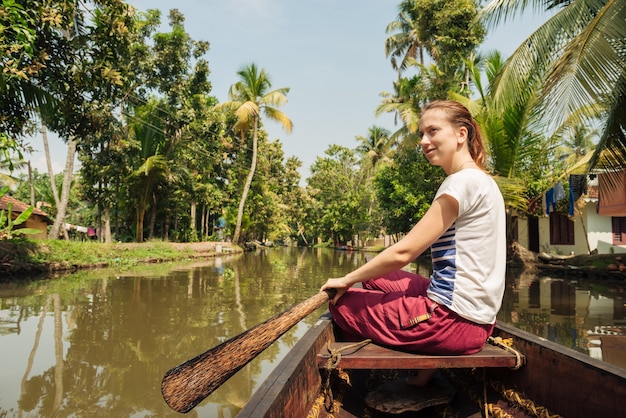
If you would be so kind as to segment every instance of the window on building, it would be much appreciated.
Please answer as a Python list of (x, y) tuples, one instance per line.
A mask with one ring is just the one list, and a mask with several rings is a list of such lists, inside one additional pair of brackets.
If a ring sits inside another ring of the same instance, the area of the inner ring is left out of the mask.
[(612, 217), (612, 225), (613, 245), (626, 245), (626, 217)]
[(575, 245), (574, 230), (574, 223), (567, 215), (556, 212), (551, 212), (549, 216), (550, 226), (550, 245)]

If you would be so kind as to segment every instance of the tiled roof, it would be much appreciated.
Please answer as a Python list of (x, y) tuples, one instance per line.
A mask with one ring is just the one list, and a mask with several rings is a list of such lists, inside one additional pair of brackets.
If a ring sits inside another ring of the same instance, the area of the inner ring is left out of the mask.
[[(21, 213), (27, 210), (31, 206), (12, 197), (7, 195), (0, 196), (0, 210), (8, 210), (8, 204), (12, 202), (12, 212), (16, 214)], [(46, 222), (52, 223), (51, 219), (50, 219), (48, 214), (40, 209), (34, 208), (33, 214), (38, 215), (45, 218)]]

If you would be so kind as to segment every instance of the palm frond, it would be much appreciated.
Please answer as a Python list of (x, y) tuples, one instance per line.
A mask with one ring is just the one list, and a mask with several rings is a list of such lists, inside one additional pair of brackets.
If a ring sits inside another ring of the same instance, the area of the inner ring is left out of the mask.
[(291, 133), (293, 129), (293, 122), (281, 111), (275, 108), (271, 107), (264, 107), (263, 110), (265, 114), (272, 120), (279, 123), (285, 132)]
[(503, 196), (506, 206), (521, 211), (526, 211), (528, 207), (528, 203), (525, 197), (526, 185), (520, 178), (510, 178), (499, 176), (495, 176), (494, 178)]

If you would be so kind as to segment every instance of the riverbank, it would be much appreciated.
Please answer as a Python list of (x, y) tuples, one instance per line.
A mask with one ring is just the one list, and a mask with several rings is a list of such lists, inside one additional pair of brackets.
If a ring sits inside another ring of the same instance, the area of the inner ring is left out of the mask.
[(584, 278), (626, 280), (626, 254), (596, 254), (574, 255), (560, 255), (544, 253), (536, 254), (515, 243), (509, 252), (508, 265), (536, 272), (538, 274), (542, 274), (567, 278)]
[(156, 241), (141, 243), (122, 243), (104, 244), (93, 242), (34, 240), (13, 240), (11, 241), (0, 241), (0, 278), (8, 278), (35, 274), (61, 272), (69, 272), (81, 269), (107, 267), (118, 265), (129, 266), (140, 264), (214, 257), (217, 255), (243, 252), (241, 248), (229, 242), (213, 242), (179, 243)]
[[(231, 253), (242, 253), (244, 249), (229, 242), (210, 242), (180, 243), (157, 241), (151, 241), (143, 243), (124, 243), (104, 244), (88, 241), (11, 240), (13, 241), (0, 241), (0, 279), (38, 274), (71, 272), (83, 269), (117, 266), (127, 267), (140, 264), (208, 258)], [(569, 278), (582, 277), (615, 279), (622, 281), (626, 280), (626, 255), (612, 254), (565, 256), (533, 253), (515, 244), (510, 251), (508, 263), (509, 267), (534, 271), (538, 273)]]

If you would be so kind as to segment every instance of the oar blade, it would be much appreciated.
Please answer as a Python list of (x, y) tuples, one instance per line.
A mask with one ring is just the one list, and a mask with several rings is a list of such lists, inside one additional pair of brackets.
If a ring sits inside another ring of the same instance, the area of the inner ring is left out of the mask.
[(325, 292), (321, 292), (290, 309), (173, 368), (164, 375), (161, 386), (161, 392), (166, 403), (175, 411), (185, 413), (191, 410), (204, 399), (297, 323), (330, 298), (329, 294), (334, 294), (334, 289)]

